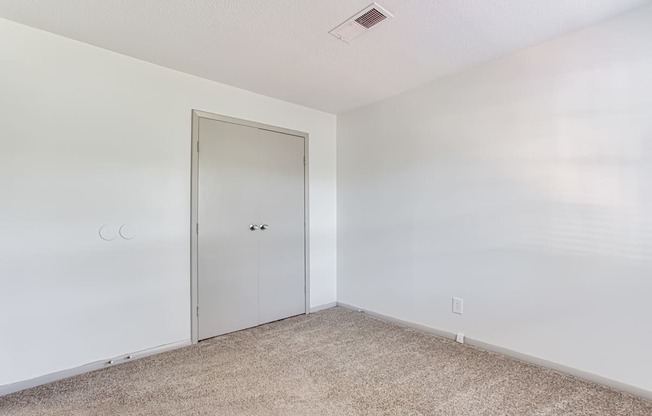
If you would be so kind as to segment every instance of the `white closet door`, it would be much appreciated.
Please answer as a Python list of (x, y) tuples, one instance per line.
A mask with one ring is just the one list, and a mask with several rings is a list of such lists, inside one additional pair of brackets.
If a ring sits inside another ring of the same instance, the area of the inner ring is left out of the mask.
[(304, 177), (304, 138), (265, 130), (259, 130), (260, 168), (261, 176), (259, 182), (259, 220), (263, 226), (260, 233), (259, 312), (259, 323), (265, 323), (304, 313), (305, 309), (305, 264)]
[(304, 138), (236, 124), (201, 118), (199, 126), (199, 166), (198, 300), (199, 312), (198, 323), (200, 340), (300, 314), (305, 313), (305, 279)]
[(259, 181), (259, 146), (258, 129), (206, 119), (200, 119), (199, 132), (199, 198), (198, 273), (199, 339), (205, 339), (218, 335), (258, 325), (258, 303), (259, 231), (251, 231), (248, 227), (258, 219)]

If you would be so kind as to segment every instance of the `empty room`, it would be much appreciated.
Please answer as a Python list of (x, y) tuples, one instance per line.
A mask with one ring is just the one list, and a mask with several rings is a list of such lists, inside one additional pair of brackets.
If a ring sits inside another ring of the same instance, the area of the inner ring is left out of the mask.
[(0, 0), (0, 416), (239, 415), (253, 416), (418, 415), (466, 416), (533, 415), (652, 416), (652, 0), (177, 0)]

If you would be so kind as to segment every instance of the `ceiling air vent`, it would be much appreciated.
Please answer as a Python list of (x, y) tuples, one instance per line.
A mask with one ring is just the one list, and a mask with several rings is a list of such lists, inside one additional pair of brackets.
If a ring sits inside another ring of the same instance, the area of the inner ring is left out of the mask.
[(341, 40), (348, 43), (379, 23), (388, 18), (392, 18), (394, 16), (376, 3), (375, 2), (332, 30), (329, 33)]
[(368, 29), (385, 19), (387, 16), (382, 13), (375, 8), (368, 11), (354, 21)]

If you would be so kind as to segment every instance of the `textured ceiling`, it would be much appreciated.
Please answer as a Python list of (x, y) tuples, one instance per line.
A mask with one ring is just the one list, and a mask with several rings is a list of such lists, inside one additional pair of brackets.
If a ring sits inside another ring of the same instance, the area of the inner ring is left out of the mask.
[(328, 34), (331, 29), (369, 4), (371, 0), (24, 0), (0, 0), (0, 16), (18, 22), (191, 74), (332, 113), (340, 113), (402, 92), (436, 78), (553, 38), (650, 2), (650, 0), (379, 0), (395, 17), (380, 24), (349, 45)]

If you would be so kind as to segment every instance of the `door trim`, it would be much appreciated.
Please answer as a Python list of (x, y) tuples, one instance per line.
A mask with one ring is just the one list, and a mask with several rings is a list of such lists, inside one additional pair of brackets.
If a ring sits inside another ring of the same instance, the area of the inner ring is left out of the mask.
[(230, 117), (192, 109), (191, 161), (191, 208), (190, 239), (191, 243), (190, 262), (191, 279), (190, 284), (191, 314), (191, 344), (197, 344), (199, 331), (197, 314), (198, 302), (198, 235), (196, 226), (198, 222), (199, 162), (198, 152), (199, 132), (199, 120), (203, 118), (223, 122), (272, 131), (299, 137), (304, 139), (304, 225), (304, 283), (305, 313), (310, 313), (310, 270), (309, 255), (310, 251), (309, 224), (309, 134), (307, 133), (255, 122)]

